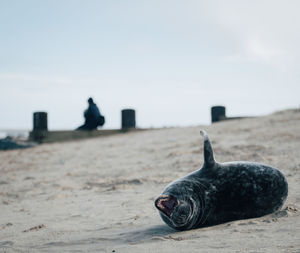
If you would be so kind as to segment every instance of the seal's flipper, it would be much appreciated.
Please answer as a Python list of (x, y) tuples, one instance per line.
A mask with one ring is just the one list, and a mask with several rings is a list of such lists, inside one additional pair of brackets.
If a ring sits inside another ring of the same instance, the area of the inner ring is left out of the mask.
[(204, 166), (208, 167), (212, 167), (216, 164), (213, 153), (213, 150), (209, 139), (208, 136), (204, 130), (201, 130), (200, 133), (204, 139)]

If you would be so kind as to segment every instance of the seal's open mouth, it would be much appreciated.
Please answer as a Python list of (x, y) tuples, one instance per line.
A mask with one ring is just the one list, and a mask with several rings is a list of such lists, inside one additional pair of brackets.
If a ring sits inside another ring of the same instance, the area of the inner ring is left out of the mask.
[(158, 197), (155, 202), (155, 204), (156, 208), (169, 217), (170, 217), (176, 207), (179, 203), (179, 202), (176, 197), (167, 195), (163, 195), (163, 196)]

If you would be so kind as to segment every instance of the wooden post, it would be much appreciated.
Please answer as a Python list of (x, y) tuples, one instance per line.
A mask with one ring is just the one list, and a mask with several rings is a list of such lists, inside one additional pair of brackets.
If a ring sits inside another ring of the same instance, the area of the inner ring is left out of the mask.
[(48, 133), (47, 117), (47, 113), (45, 112), (34, 112), (33, 115), (33, 129), (30, 133), (30, 137), (29, 135), (30, 140), (42, 143), (45, 138), (47, 137)]
[(130, 109), (124, 109), (121, 111), (122, 119), (122, 129), (136, 128), (135, 111), (136, 110)]
[(215, 106), (211, 107), (211, 121), (212, 123), (217, 122), (221, 120), (224, 120), (226, 117), (226, 108), (223, 106)]
[(43, 130), (47, 131), (48, 130), (47, 121), (47, 113), (45, 112), (34, 112), (33, 117), (33, 131), (38, 130)]

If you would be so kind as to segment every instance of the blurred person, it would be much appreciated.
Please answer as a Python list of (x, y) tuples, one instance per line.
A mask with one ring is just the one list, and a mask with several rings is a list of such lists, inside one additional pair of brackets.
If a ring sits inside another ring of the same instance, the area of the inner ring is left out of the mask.
[(101, 115), (100, 111), (96, 104), (94, 102), (92, 98), (90, 97), (88, 100), (88, 110), (87, 108), (84, 112), (85, 123), (81, 126), (76, 129), (77, 130), (96, 130), (98, 126), (103, 126), (105, 122), (105, 117)]

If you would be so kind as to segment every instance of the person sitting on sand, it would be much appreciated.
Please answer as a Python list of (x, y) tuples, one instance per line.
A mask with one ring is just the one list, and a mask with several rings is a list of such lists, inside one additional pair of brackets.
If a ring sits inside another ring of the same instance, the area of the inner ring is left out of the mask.
[(88, 101), (88, 105), (89, 103), (88, 109), (84, 111), (85, 123), (81, 126), (76, 129), (77, 130), (93, 130), (97, 129), (98, 126), (103, 126), (105, 122), (105, 120), (104, 116), (102, 116), (97, 106), (94, 102), (92, 98), (89, 98)]

